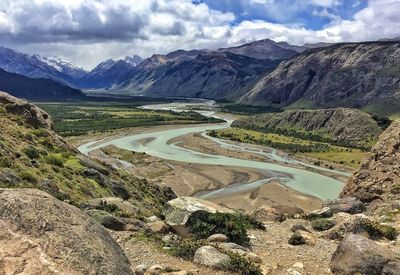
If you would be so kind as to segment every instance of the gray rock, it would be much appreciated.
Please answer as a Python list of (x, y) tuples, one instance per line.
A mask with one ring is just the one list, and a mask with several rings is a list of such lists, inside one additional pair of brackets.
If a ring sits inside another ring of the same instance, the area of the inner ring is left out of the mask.
[(329, 207), (325, 207), (319, 210), (315, 210), (310, 212), (306, 214), (306, 218), (309, 219), (327, 218), (332, 217), (333, 214), (330, 208)]
[(382, 246), (367, 238), (360, 235), (350, 234), (343, 239), (337, 248), (332, 257), (330, 265), (331, 271), (335, 274), (347, 275), (358, 274), (378, 275), (383, 274), (392, 275), (399, 274), (399, 269), (398, 269), (400, 262), (400, 254), (394, 252), (385, 247)]
[(315, 245), (317, 241), (315, 236), (311, 233), (304, 231), (298, 230), (296, 231), (295, 231), (288, 241), (289, 244), (294, 245), (301, 245), (305, 244), (310, 245)]
[(190, 233), (190, 229), (186, 227), (186, 224), (191, 215), (196, 212), (201, 210), (206, 211), (212, 213), (220, 212), (225, 213), (233, 213), (233, 211), (227, 208), (221, 206), (212, 202), (192, 197), (180, 197), (170, 201), (166, 203), (163, 213), (165, 217), (165, 222), (177, 233), (181, 235), (186, 235)]
[(230, 257), (229, 256), (218, 251), (215, 247), (211, 246), (203, 246), (196, 250), (194, 258), (194, 262), (200, 264), (211, 267), (216, 268), (222, 269), (228, 266), (228, 265), (230, 261)]
[(339, 199), (325, 201), (323, 205), (325, 207), (329, 207), (331, 210), (333, 214), (341, 212), (352, 214), (362, 213), (366, 209), (364, 203), (361, 202), (358, 198), (354, 197), (347, 197)]
[(214, 234), (207, 238), (208, 243), (209, 242), (226, 242), (228, 241), (228, 237), (226, 235), (222, 234)]
[(301, 224), (296, 224), (291, 227), (291, 231), (294, 232), (298, 230), (307, 232), (311, 233), (312, 232), (303, 225)]
[[(133, 274), (128, 259), (119, 245), (110, 235), (108, 231), (78, 208), (58, 200), (47, 193), (36, 189), (0, 189), (0, 237), (0, 251), (2, 251), (2, 267), (7, 266), (9, 274), (23, 273), (30, 274), (51, 274), (55, 273), (72, 274)], [(43, 261), (43, 255), (45, 255), (45, 261)], [(16, 257), (20, 260), (15, 261)]]
[(122, 220), (111, 215), (107, 215), (103, 217), (102, 217), (100, 222), (101, 224), (102, 225), (107, 228), (116, 231), (124, 231), (126, 227), (126, 225)]
[(142, 264), (137, 266), (134, 268), (134, 274), (137, 275), (144, 275), (146, 272), (148, 268), (146, 265)]

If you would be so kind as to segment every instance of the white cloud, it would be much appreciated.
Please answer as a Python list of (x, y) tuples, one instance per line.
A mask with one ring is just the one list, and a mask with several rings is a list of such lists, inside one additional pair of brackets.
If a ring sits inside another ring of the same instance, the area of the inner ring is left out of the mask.
[[(387, 37), (400, 36), (400, 15), (400, 0), (370, 0), (367, 7), (356, 13), (351, 20), (343, 20), (337, 17), (327, 26), (319, 30), (311, 30), (299, 25), (292, 25), (273, 23), (260, 20), (248, 20), (235, 24), (235, 14), (213, 10), (205, 4), (193, 4), (191, 0), (112, 0), (21, 0), (3, 1), (0, 6), (0, 43), (25, 52), (38, 53), (44, 55), (59, 55), (87, 68), (93, 67), (102, 60), (108, 58), (117, 58), (129, 55), (138, 54), (146, 57), (154, 53), (165, 53), (181, 48), (185, 49), (200, 48), (215, 48), (228, 46), (265, 38), (297, 44), (317, 42), (332, 42), (372, 40)], [(340, 1), (332, 0), (306, 0), (322, 7), (315, 16), (331, 16), (326, 8), (338, 5)], [(274, 0), (248, 0), (255, 5), (271, 5), (278, 2)]]

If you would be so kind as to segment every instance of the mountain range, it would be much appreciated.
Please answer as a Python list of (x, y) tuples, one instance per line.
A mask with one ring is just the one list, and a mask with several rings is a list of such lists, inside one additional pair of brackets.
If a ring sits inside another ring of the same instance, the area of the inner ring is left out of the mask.
[(89, 72), (57, 58), (46, 58), (35, 55), (22, 54), (7, 48), (0, 48), (0, 67), (9, 72), (16, 73), (33, 78), (48, 78), (75, 88), (87, 90), (95, 90), (100, 93), (120, 93), (128, 95), (140, 95), (166, 97), (197, 97), (215, 99), (224, 99), (250, 105), (271, 105), (287, 108), (316, 108), (345, 107), (360, 108), (370, 112), (389, 116), (400, 112), (400, 69), (398, 65), (400, 58), (400, 42), (395, 40), (385, 41), (334, 44), (324, 43), (308, 44), (300, 46), (265, 39), (238, 46), (213, 50), (206, 49), (198, 50), (178, 50), (164, 55), (156, 54), (146, 59), (136, 56), (118, 60), (107, 60), (102, 62)]

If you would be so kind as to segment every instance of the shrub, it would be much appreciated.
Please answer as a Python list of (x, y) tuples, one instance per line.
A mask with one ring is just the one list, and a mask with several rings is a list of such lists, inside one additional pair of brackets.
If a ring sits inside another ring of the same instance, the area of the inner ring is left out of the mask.
[(29, 146), (25, 148), (24, 147), (23, 152), (31, 159), (37, 159), (40, 155), (39, 150), (36, 148), (32, 146)]
[(110, 213), (113, 213), (119, 209), (115, 204), (109, 204), (105, 201), (101, 201), (99, 205), (96, 206), (97, 211), (98, 210), (102, 210)]
[(55, 154), (51, 154), (45, 157), (45, 161), (49, 164), (54, 165), (60, 167), (62, 167), (64, 162), (62, 157), (60, 156), (62, 155)]
[(37, 183), (38, 179), (36, 175), (35, 175), (31, 172), (27, 170), (23, 170), (25, 171), (21, 171), (19, 174), (22, 179), (30, 183), (34, 183), (33, 184)]
[(388, 225), (383, 225), (373, 221), (366, 220), (362, 220), (360, 226), (368, 233), (371, 238), (375, 238), (378, 239), (384, 237), (390, 240), (394, 240), (397, 238), (398, 234), (397, 230), (394, 228)]
[(244, 275), (262, 275), (262, 272), (260, 268), (248, 259), (238, 253), (234, 252), (224, 251), (230, 258), (230, 261), (227, 267), (227, 270), (233, 272), (238, 273)]
[(236, 213), (237, 214), (223, 213), (209, 213), (205, 211), (196, 211), (188, 220), (187, 224), (191, 229), (193, 234), (199, 239), (204, 239), (214, 234), (220, 233), (226, 235), (229, 239), (231, 241), (241, 245), (249, 245), (250, 241), (247, 235), (247, 229), (255, 228), (258, 229), (262, 229), (264, 228), (262, 224), (251, 217), (247, 215)]
[(171, 251), (172, 255), (188, 260), (192, 260), (194, 256), (197, 249), (207, 244), (205, 242), (204, 240), (200, 240), (189, 238), (187, 239), (182, 239), (179, 243), (179, 244), (173, 247)]
[(10, 168), (14, 165), (13, 164), (12, 160), (8, 159), (10, 158), (4, 157), (0, 157), (0, 167)]
[(319, 218), (321, 219), (317, 219), (312, 222), (312, 228), (318, 231), (323, 231), (327, 230), (331, 228), (335, 225), (335, 221), (331, 219)]
[(40, 129), (35, 129), (31, 131), (31, 134), (35, 135), (37, 137), (47, 137), (49, 134), (47, 130), (43, 128), (38, 128)]
[(303, 237), (299, 232), (295, 232), (290, 238), (288, 241), (289, 244), (294, 245), (300, 245), (305, 244), (305, 239)]

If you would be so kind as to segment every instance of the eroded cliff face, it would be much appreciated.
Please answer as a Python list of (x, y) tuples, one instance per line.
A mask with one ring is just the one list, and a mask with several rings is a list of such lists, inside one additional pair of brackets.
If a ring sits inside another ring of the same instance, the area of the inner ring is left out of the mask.
[(291, 110), (280, 113), (270, 113), (253, 116), (248, 118), (244, 118), (234, 122), (232, 126), (265, 130), (290, 129), (293, 131), (301, 131), (319, 134), (335, 141), (342, 141), (354, 145), (365, 145), (367, 140), (377, 140), (382, 131), (375, 120), (368, 114), (356, 109), (342, 108), (336, 108), (332, 109), (304, 110)]
[(277, 104), (285, 106), (295, 103), (301, 106), (336, 107), (368, 107), (372, 110), (386, 114), (395, 113), (400, 105), (400, 42), (371, 42), (369, 43), (361, 43), (339, 44), (321, 49), (310, 50), (282, 63), (273, 71), (262, 79), (246, 94), (240, 99), (242, 103), (253, 104)]
[(400, 207), (400, 120), (397, 120), (381, 135), (377, 144), (372, 148), (371, 153), (362, 163), (360, 168), (350, 179), (341, 194), (342, 197), (353, 196), (358, 197), (360, 200), (369, 204), (368, 210), (372, 213), (385, 213), (396, 210)]

